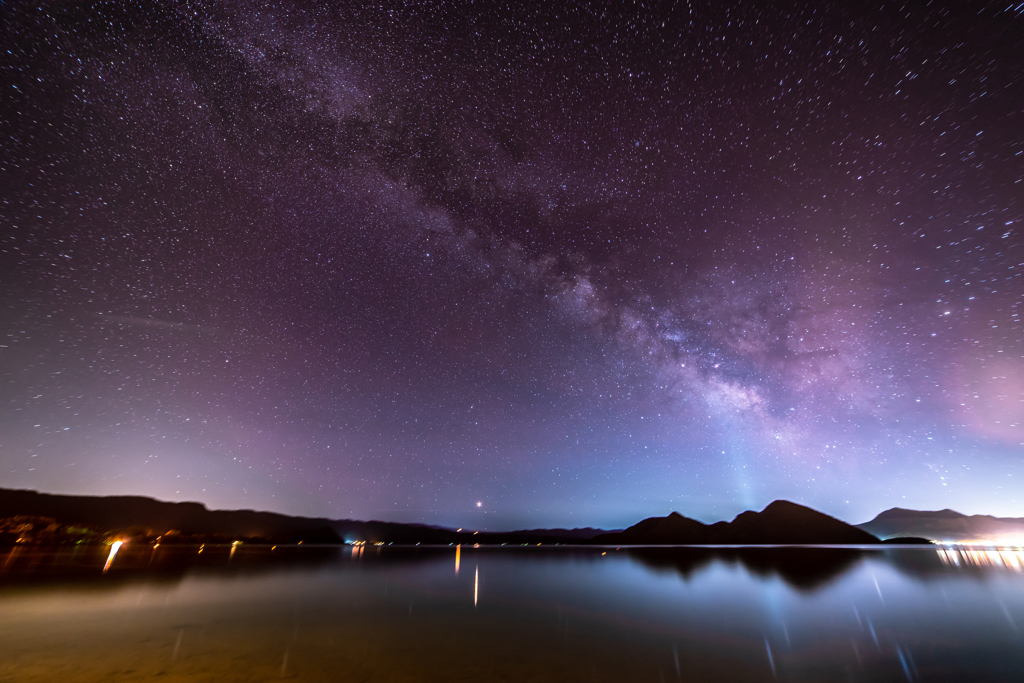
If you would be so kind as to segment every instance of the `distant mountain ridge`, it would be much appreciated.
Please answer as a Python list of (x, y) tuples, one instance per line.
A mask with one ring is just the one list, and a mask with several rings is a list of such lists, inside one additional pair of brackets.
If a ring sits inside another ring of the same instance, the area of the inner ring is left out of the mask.
[(665, 517), (645, 519), (621, 532), (601, 535), (594, 538), (594, 542), (621, 545), (730, 545), (877, 544), (881, 540), (870, 533), (810, 508), (787, 501), (778, 499), (759, 512), (747, 511), (736, 516), (732, 522), (723, 521), (708, 525), (675, 512)]
[(276, 513), (249, 510), (213, 511), (196, 502), (165, 502), (142, 496), (86, 496), (47, 494), (30, 490), (0, 489), (0, 517), (24, 515), (54, 519), (63, 523), (83, 524), (113, 531), (134, 530), (141, 534), (150, 531), (156, 535), (174, 532), (183, 536), (225, 536), (235, 538), (264, 538), (284, 541), (337, 542), (341, 540), (329, 519), (292, 517)]
[(974, 541), (995, 543), (1024, 542), (1024, 518), (1001, 518), (988, 515), (966, 515), (950, 509), (931, 511), (910, 510), (897, 507), (884, 511), (868, 522), (855, 525), (859, 528), (882, 538), (907, 535), (928, 537), (937, 541), (953, 543)]
[[(74, 525), (89, 527), (92, 541), (104, 536), (95, 529), (126, 537), (167, 542), (225, 542), (240, 540), (280, 543), (331, 543), (352, 542), (414, 544), (518, 544), (723, 545), (874, 544), (881, 542), (871, 529), (859, 528), (799, 504), (778, 499), (759, 512), (749, 511), (737, 515), (732, 521), (706, 524), (674, 512), (665, 517), (650, 517), (624, 530), (608, 531), (593, 528), (520, 530), (506, 532), (464, 531), (431, 525), (302, 517), (250, 510), (210, 510), (199, 502), (165, 502), (142, 496), (85, 496), (48, 494), (35, 491), (0, 488), (0, 521), (7, 520), (7, 525), (0, 530), (0, 542), (73, 542), (56, 527)], [(884, 513), (861, 528), (877, 522), (902, 522), (917, 515), (936, 515), (955, 522), (964, 516), (954, 512), (921, 513), (896, 509)], [(50, 530), (41, 535), (12, 529), (31, 529), (31, 519), (22, 524), (12, 519), (20, 516), (36, 518), (35, 527), (44, 523)], [(896, 523), (897, 531), (885, 535), (936, 537), (922, 532), (914, 533)]]
[(388, 522), (312, 518), (249, 510), (210, 510), (199, 502), (166, 502), (140, 496), (91, 496), (48, 494), (30, 490), (0, 488), (0, 519), (18, 516), (49, 518), (65, 524), (81, 524), (117, 532), (132, 532), (144, 537), (165, 536), (164, 540), (221, 540), (244, 539), (272, 542), (340, 543), (346, 541), (384, 542), (406, 544), (561, 542), (575, 543), (584, 542), (605, 531), (598, 529), (542, 529), (506, 532), (464, 532), (437, 526)]

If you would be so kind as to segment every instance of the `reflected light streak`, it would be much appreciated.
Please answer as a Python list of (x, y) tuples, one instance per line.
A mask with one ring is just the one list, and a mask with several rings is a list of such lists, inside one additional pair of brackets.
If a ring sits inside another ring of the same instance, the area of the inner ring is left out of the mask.
[(103, 573), (107, 572), (111, 566), (120, 548), (124, 543), (119, 540), (113, 543), (109, 554), (103, 569)]
[(461, 544), (456, 546), (455, 565), (455, 573), (457, 577), (460, 569), (460, 564)]
[(479, 576), (479, 567), (477, 566), (475, 571), (474, 594), (474, 607), (476, 607), (478, 603)]
[(959, 567), (970, 566), (992, 568), (1002, 568), (1024, 574), (1024, 550), (1014, 549), (981, 549), (969, 547), (960, 548), (950, 547), (943, 547), (936, 550), (941, 561), (948, 566)]
[(6, 570), (8, 566), (14, 558), (19, 552), (21, 548), (15, 547), (9, 552), (5, 561), (3, 565), (3, 569)]

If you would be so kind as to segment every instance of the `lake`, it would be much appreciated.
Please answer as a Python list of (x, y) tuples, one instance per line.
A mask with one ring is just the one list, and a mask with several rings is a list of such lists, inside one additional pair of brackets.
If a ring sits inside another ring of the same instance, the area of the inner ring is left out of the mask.
[(759, 548), (463, 547), (150, 547), (127, 544), (112, 558), (107, 547), (0, 549), (0, 681), (398, 681), (1024, 681), (1024, 551), (1014, 549), (770, 547)]

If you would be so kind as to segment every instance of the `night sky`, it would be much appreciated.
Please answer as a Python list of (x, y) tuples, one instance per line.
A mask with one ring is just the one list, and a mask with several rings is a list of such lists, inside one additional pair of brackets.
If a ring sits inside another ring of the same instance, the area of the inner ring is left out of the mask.
[(498, 529), (538, 526), (623, 526), (674, 510), (710, 522), (786, 497), (855, 523), (893, 506), (1024, 517), (1024, 4), (832, 2), (499, 3), (25, 2), (14, 0), (0, 12), (0, 486), (85, 494), (138, 494), (230, 508)]

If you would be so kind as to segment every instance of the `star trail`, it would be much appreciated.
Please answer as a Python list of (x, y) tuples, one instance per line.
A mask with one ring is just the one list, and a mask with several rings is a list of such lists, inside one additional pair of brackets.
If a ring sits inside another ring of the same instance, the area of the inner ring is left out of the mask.
[(672, 510), (711, 522), (783, 497), (858, 523), (891, 506), (1020, 516), (1024, 495), (1024, 7), (1013, 3), (377, 3), (145, 2), (8, 2), (0, 31), (0, 485), (62, 493), (137, 494), (231, 508), (499, 529), (535, 526), (622, 526)]

